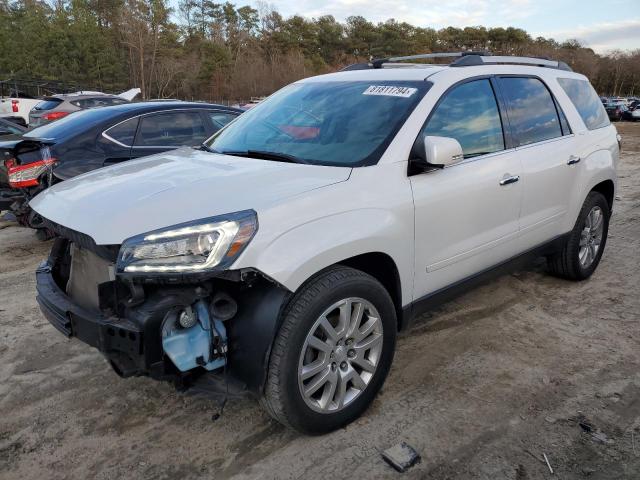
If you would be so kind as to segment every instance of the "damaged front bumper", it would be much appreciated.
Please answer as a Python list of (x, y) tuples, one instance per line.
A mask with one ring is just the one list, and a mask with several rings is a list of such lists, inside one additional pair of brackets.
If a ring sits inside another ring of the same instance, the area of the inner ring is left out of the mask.
[(122, 376), (147, 375), (162, 379), (166, 373), (157, 349), (145, 348), (144, 341), (146, 336), (154, 337), (148, 329), (159, 328), (154, 323), (152, 318), (136, 323), (127, 319), (103, 316), (101, 313), (89, 311), (76, 304), (62, 291), (53, 278), (51, 266), (48, 262), (43, 262), (36, 272), (37, 301), (44, 316), (55, 328), (69, 338), (74, 337), (102, 352), (107, 358), (116, 372)]
[[(271, 346), (279, 325), (282, 309), (290, 294), (288, 290), (260, 275), (251, 275), (251, 280), (245, 280), (243, 275), (231, 276), (234, 280), (216, 279), (196, 284), (136, 284), (133, 289), (137, 293), (135, 297), (128, 296), (127, 290), (117, 280), (100, 289), (101, 303), (104, 291), (114, 291), (116, 299), (111, 308), (94, 309), (79, 305), (60, 287), (65, 285), (66, 277), (60, 278), (60, 268), (56, 269), (65, 240), (58, 239), (49, 260), (41, 264), (36, 273), (37, 283), (37, 300), (44, 315), (55, 328), (69, 338), (74, 337), (102, 352), (116, 372), (124, 377), (145, 375), (155, 379), (171, 381), (181, 388), (186, 388), (200, 375), (224, 368), (235, 384), (255, 393), (263, 391)], [(213, 304), (221, 290), (232, 297), (237, 306), (233, 316), (223, 322), (213, 314)], [(177, 326), (180, 312), (191, 307), (198, 317), (196, 326), (185, 329)]]

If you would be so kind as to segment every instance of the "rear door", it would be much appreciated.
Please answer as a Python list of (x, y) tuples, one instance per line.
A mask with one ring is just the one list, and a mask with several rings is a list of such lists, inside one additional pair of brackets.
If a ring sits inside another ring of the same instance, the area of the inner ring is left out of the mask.
[(522, 250), (532, 248), (562, 234), (572, 192), (576, 180), (578, 157), (574, 155), (575, 149), (575, 138), (571, 131), (563, 111), (547, 86), (540, 78), (531, 76), (504, 76), (498, 78), (500, 89), (506, 101), (512, 136), (516, 146), (516, 151), (522, 165), (522, 207), (520, 217)]
[(479, 78), (452, 87), (440, 100), (427, 120), (421, 134), (454, 138), (460, 142), (464, 155), (463, 161), (443, 169), (437, 169), (410, 177), (415, 207), (415, 298), (421, 297), (473, 275), (517, 254), (518, 220), (522, 193), (520, 161), (503, 129), (506, 119), (496, 96), (495, 86), (491, 78)]
[(202, 111), (195, 109), (191, 110), (168, 111), (141, 116), (131, 154), (132, 158), (159, 153), (185, 146), (199, 146), (208, 136), (207, 123)]

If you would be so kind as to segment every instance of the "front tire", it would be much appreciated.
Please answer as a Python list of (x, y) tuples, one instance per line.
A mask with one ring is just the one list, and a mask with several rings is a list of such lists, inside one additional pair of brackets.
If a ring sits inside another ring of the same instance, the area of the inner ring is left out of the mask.
[(388, 373), (394, 355), (397, 323), (394, 305), (388, 292), (375, 278), (361, 271), (338, 265), (326, 270), (314, 277), (296, 293), (285, 310), (283, 322), (275, 339), (268, 368), (268, 376), (262, 403), (274, 418), (289, 427), (307, 434), (322, 434), (339, 428), (358, 418), (367, 408), (381, 387)]
[(574, 227), (566, 243), (561, 250), (548, 258), (548, 264), (550, 272), (555, 275), (564, 278), (577, 281), (589, 278), (598, 266), (606, 244), (611, 209), (605, 197), (598, 192), (591, 191), (588, 195), (581, 209)]

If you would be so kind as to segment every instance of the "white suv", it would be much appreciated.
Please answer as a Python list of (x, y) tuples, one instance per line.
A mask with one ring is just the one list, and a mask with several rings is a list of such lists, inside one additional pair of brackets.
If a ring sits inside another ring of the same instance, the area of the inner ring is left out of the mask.
[(147, 375), (187, 388), (213, 372), (223, 374), (231, 385), (255, 393), (273, 416), (286, 425), (311, 434), (329, 431), (353, 421), (368, 407), (383, 383), (393, 359), (397, 330), (407, 328), (418, 313), (513, 261), (537, 255), (547, 256), (551, 273), (573, 280), (587, 279), (597, 267), (604, 249), (615, 190), (620, 141), (588, 79), (556, 61), (464, 53), (449, 65), (396, 63), (407, 58), (380, 60), (297, 82), (277, 92), (206, 141), (201, 149), (180, 149), (88, 173), (45, 190), (30, 203), (58, 236), (50, 256), (37, 272), (38, 300), (46, 317), (60, 331), (100, 349), (120, 376)]

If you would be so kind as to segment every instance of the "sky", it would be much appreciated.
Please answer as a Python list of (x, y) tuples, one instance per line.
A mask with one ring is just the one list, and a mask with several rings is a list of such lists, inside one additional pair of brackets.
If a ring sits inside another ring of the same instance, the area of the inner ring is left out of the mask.
[[(307, 17), (318, 17), (324, 15), (332, 15), (341, 22), (351, 15), (360, 15), (376, 23), (392, 18), (422, 27), (442, 28), (449, 26), (462, 27), (469, 26), (506, 27), (511, 26), (524, 29), (533, 36), (542, 36), (560, 41), (576, 38), (599, 53), (605, 53), (614, 49), (630, 50), (640, 48), (640, 0), (466, 0), (383, 0), (272, 0), (267, 3), (286, 17), (297, 14)], [(235, 0), (238, 6), (242, 4), (242, 0)]]

